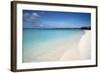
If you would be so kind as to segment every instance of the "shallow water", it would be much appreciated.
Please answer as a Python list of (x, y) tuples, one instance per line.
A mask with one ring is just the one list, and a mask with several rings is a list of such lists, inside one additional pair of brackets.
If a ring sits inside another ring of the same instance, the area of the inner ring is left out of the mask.
[[(80, 36), (81, 37), (84, 35), (85, 31), (83, 30), (77, 30), (79, 29), (75, 30), (45, 30), (31, 29), (23, 29), (23, 54), (22, 52), (23, 56), (23, 62), (28, 62), (37, 61), (41, 61), (44, 59), (38, 59), (42, 57), (39, 57), (46, 52), (50, 51), (52, 49), (52, 50), (56, 48), (52, 47), (54, 48), (51, 48), (50, 47), (55, 45), (50, 45), (48, 49), (46, 45), (51, 44), (52, 42), (52, 44), (56, 42), (57, 43), (59, 41), (63, 42), (61, 41), (65, 40), (69, 40), (68, 43), (71, 39), (71, 41), (75, 41), (80, 40)], [(68, 45), (69, 45), (67, 42), (65, 46)]]

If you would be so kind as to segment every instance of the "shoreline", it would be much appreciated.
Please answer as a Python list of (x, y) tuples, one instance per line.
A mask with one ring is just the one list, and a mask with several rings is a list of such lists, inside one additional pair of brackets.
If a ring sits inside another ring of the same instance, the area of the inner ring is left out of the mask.
[[(86, 38), (88, 33), (88, 35), (90, 35), (90, 31), (88, 31), (86, 30), (84, 34), (82, 36), (78, 37), (76, 37), (73, 39), (65, 40), (64, 37), (62, 41), (62, 39), (60, 40), (50, 42), (47, 44), (48, 43), (44, 43), (44, 47), (42, 43), (40, 47), (42, 48), (40, 49), (45, 48), (47, 49), (45, 49), (40, 51), (39, 49), (37, 52), (33, 50), (34, 51), (31, 50), (26, 52), (30, 53), (29, 54), (29, 56), (24, 54), (25, 58), (24, 56), (23, 60), (24, 58), (23, 62), (34, 62), (32, 61), (36, 62), (35, 61), (41, 62), (39, 61), (57, 61), (58, 60), (63, 61), (76, 60), (83, 59), (82, 56), (83, 58), (85, 53), (82, 53), (82, 50), (80, 50), (82, 44), (79, 43), (81, 43), (85, 44), (87, 41), (86, 40), (84, 41), (83, 42), (84, 38), (83, 40), (84, 36)], [(32, 56), (30, 56), (31, 53)], [(83, 54), (80, 54), (81, 53)]]

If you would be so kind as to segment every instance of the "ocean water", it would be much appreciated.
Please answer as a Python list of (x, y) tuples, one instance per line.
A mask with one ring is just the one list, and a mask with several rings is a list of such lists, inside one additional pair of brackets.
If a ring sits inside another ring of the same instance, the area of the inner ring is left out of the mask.
[[(58, 45), (56, 44), (61, 41), (61, 42), (65, 40), (69, 40), (68, 42), (71, 40), (78, 40), (84, 35), (85, 31), (83, 30), (77, 30), (79, 29), (75, 30), (45, 30), (31, 29), (23, 29), (23, 47), (22, 51), (23, 50), (22, 54), (23, 58), (23, 62), (31, 62), (36, 61), (34, 62), (38, 61), (42, 61), (53, 60), (57, 59), (55, 60), (59, 59), (55, 57), (55, 58), (53, 58), (49, 56), (46, 57), (49, 59), (45, 60), (47, 58), (45, 57), (44, 59), (42, 55), (44, 55), (42, 54), (46, 55), (48, 51), (49, 54), (49, 51), (53, 50), (52, 51), (55, 49), (54, 44)], [(67, 42), (65, 46), (68, 45), (69, 45)], [(62, 47), (61, 49), (63, 50)], [(66, 49), (68, 49), (67, 47)]]

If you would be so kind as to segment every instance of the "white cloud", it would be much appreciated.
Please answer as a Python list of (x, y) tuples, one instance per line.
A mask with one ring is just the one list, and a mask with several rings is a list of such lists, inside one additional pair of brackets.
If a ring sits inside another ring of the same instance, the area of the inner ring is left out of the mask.
[(38, 17), (39, 15), (38, 14), (34, 12), (33, 14), (32, 12), (32, 16), (34, 16)]
[(32, 14), (29, 19), (32, 20), (34, 20), (40, 16), (36, 13), (32, 13)]

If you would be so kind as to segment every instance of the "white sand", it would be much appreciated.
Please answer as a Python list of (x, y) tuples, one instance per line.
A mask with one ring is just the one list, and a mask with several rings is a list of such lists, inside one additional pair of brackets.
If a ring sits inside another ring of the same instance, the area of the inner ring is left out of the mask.
[(66, 51), (63, 56), (62, 56), (60, 60), (74, 60), (72, 59), (76, 60), (89, 59), (90, 59), (91, 55), (90, 57), (91, 53), (91, 33), (90, 32), (92, 31), (87, 31), (89, 30), (85, 31), (85, 33), (81, 38), (78, 43), (74, 44), (72, 48), (71, 47), (69, 51), (66, 50)]
[(91, 31), (85, 31), (85, 32), (84, 36), (80, 39), (79, 46), (80, 55), (80, 59), (90, 59), (91, 57)]

